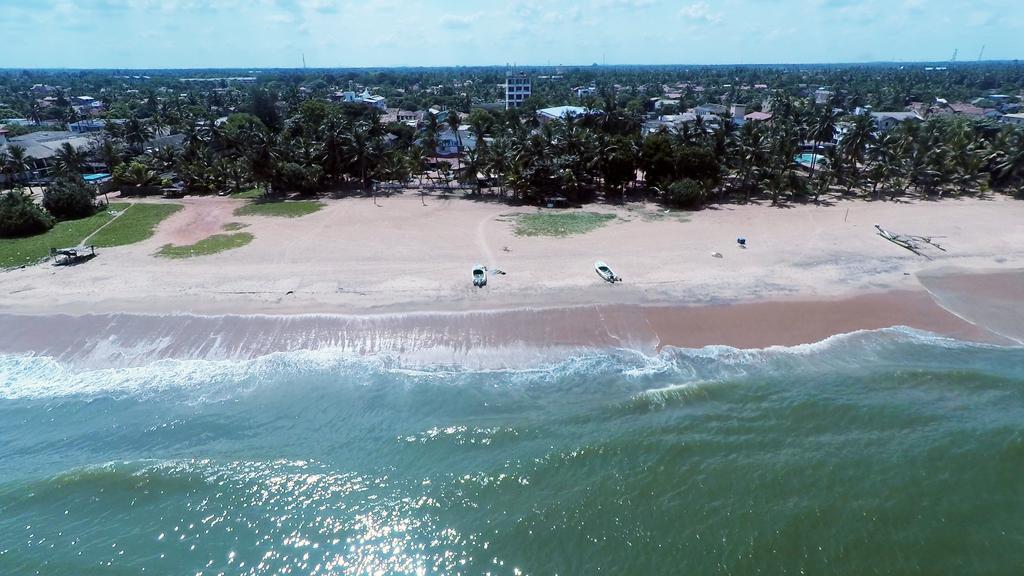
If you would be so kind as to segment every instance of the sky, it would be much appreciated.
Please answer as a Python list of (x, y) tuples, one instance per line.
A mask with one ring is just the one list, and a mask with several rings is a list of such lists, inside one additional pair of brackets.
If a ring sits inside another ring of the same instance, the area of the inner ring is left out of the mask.
[(0, 68), (301, 68), (304, 54), (308, 67), (449, 66), (460, 65), (731, 64), (888, 61), (945, 61), (959, 48), (959, 61), (976, 61), (984, 45), (984, 59), (1024, 59), (1024, 13), (1018, 0), (764, 0), (503, 0), (0, 0), (3, 38), (0, 42)]

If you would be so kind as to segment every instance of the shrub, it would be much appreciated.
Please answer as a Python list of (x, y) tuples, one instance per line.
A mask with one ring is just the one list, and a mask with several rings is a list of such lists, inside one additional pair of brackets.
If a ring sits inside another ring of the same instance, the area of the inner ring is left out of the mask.
[(699, 183), (689, 178), (685, 178), (671, 184), (665, 193), (663, 199), (665, 203), (676, 208), (693, 209), (697, 209), (701, 207), (705, 199), (705, 188)]
[(52, 182), (43, 195), (43, 207), (59, 220), (75, 219), (89, 216), (95, 213), (94, 194), (81, 178), (77, 176), (62, 176)]
[(28, 236), (45, 232), (54, 226), (54, 219), (32, 200), (31, 196), (21, 191), (12, 190), (0, 196), (0, 237), (15, 237)]

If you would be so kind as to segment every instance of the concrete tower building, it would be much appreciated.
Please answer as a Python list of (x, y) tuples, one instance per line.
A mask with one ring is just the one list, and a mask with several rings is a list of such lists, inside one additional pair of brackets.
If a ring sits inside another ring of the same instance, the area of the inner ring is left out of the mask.
[(532, 93), (532, 88), (531, 79), (525, 73), (509, 70), (506, 75), (505, 92), (505, 108), (507, 109), (520, 107), (524, 101), (530, 97)]

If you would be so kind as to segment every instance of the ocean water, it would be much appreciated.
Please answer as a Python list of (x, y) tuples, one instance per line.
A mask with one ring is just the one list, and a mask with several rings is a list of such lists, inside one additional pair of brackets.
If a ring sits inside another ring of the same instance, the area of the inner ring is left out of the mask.
[(594, 351), (526, 370), (475, 371), (453, 366), (408, 368), (395, 358), (355, 358), (327, 350), (272, 355), (246, 361), (165, 360), (130, 369), (81, 369), (39, 356), (0, 356), (0, 574), (166, 574), (170, 575), (373, 574), (1024, 574), (1024, 349), (960, 343), (899, 328), (840, 336), (809, 346), (751, 351), (716, 348), (665, 351), (653, 357), (622, 350)]

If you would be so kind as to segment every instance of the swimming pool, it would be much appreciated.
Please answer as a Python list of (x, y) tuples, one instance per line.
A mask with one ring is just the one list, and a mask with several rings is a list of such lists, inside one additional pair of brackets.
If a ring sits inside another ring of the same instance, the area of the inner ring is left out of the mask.
[(808, 153), (801, 153), (794, 158), (794, 161), (802, 166), (809, 168), (816, 165), (821, 166), (827, 166), (828, 160), (820, 154), (812, 153), (806, 152)]

